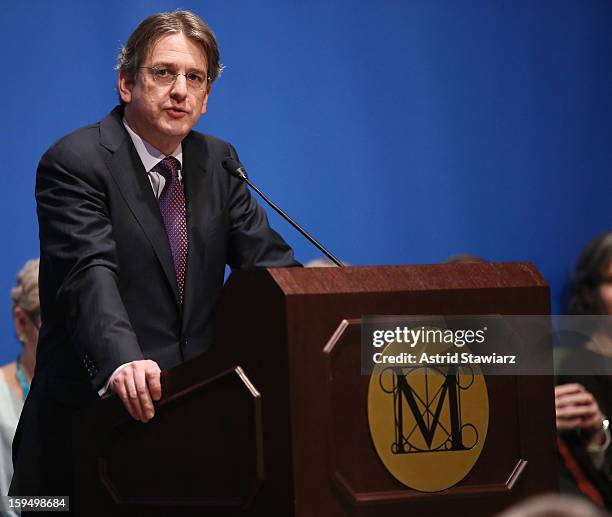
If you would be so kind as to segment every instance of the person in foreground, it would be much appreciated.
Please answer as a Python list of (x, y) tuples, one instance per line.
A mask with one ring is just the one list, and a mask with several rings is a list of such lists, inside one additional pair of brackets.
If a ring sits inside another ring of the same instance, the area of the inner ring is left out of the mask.
[(155, 416), (154, 401), (161, 398), (160, 369), (171, 368), (207, 350), (212, 340), (211, 317), (223, 283), (225, 264), (238, 268), (298, 266), (291, 249), (269, 225), (265, 214), (242, 183), (225, 171), (220, 163), (227, 157), (237, 158), (234, 148), (224, 141), (191, 130), (205, 112), (213, 84), (220, 72), (219, 51), (213, 33), (197, 15), (188, 11), (155, 14), (138, 25), (118, 57), (118, 88), (121, 104), (99, 123), (78, 130), (53, 145), (42, 158), (37, 171), (36, 194), (41, 246), (40, 287), (42, 321), (34, 380), (20, 420), (13, 448), (14, 468), (11, 495), (72, 495), (70, 416), (81, 407), (93, 404), (108, 391), (118, 395), (132, 418), (145, 423)]
[[(17, 276), (17, 281), (11, 292), (12, 304), (12, 315), (17, 338), (23, 347), (16, 360), (0, 367), (0, 450), (1, 454), (0, 471), (0, 485), (1, 495), (7, 495), (13, 471), (11, 459), (11, 448), (17, 424), (25, 399), (28, 394), (34, 371), (37, 344), (40, 325), (40, 311), (38, 281), (39, 259), (28, 260)], [(7, 507), (2, 500), (0, 507), (0, 514), (5, 515), (17, 515), (14, 511)]]
[(612, 232), (606, 232), (593, 239), (580, 254), (572, 281), (568, 311), (580, 324), (575, 326), (582, 331), (567, 338), (571, 345), (558, 350), (557, 373), (557, 386), (555, 390), (559, 450), (562, 460), (560, 464), (560, 489), (565, 492), (580, 494), (590, 499), (598, 505), (612, 510), (612, 450), (610, 446), (610, 432), (608, 428), (608, 418), (612, 413), (612, 328), (609, 323), (612, 312)]
[(601, 411), (595, 397), (579, 383), (568, 383), (555, 386), (555, 403), (558, 453), (560, 458), (559, 467), (560, 488), (561, 492), (585, 497), (598, 506), (610, 508), (612, 499), (609, 479), (606, 473), (605, 455), (610, 443), (610, 433), (607, 427), (607, 420)]

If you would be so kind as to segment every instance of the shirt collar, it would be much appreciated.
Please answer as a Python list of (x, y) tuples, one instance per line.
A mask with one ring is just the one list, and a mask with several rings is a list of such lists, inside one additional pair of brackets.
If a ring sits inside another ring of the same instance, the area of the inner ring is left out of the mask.
[[(144, 166), (147, 173), (149, 173), (166, 155), (153, 146), (141, 137), (128, 125), (127, 120), (123, 118), (123, 123), (131, 138), (138, 154)], [(175, 157), (179, 161), (182, 170), (182, 142), (177, 147), (169, 156)]]

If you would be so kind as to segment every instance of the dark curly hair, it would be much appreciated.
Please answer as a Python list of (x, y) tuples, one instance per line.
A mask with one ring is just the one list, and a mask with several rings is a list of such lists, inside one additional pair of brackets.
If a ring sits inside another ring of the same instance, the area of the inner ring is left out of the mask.
[(584, 249), (579, 257), (570, 288), (569, 307), (569, 313), (578, 315), (601, 314), (601, 302), (596, 292), (603, 280), (605, 270), (612, 259), (612, 232), (605, 232), (594, 239)]

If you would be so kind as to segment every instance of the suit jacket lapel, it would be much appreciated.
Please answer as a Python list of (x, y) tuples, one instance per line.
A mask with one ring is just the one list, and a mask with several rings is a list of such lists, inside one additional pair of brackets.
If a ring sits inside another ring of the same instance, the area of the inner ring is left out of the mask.
[(191, 133), (183, 141), (183, 177), (187, 212), (189, 247), (183, 306), (184, 316), (183, 321), (184, 325), (188, 324), (193, 308), (193, 302), (199, 289), (203, 287), (205, 249), (202, 236), (212, 215), (214, 208), (211, 204), (214, 194), (212, 186), (210, 185), (211, 177), (206, 171), (208, 154), (206, 147), (195, 141)]
[(107, 162), (108, 167), (120, 190), (122, 195), (151, 244), (174, 293), (176, 303), (180, 306), (177, 281), (169, 243), (157, 201), (143, 165), (122, 123), (122, 112), (117, 108), (109, 116), (102, 120), (100, 127), (102, 145), (112, 152)]

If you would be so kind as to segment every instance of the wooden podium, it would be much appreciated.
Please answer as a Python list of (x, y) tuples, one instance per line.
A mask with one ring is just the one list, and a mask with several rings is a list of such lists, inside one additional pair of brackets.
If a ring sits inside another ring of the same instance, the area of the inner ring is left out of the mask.
[(336, 517), (345, 516), (488, 516), (529, 495), (557, 490), (553, 378), (546, 376), (487, 376), (490, 416), (486, 441), (474, 468), (456, 485), (439, 492), (420, 492), (404, 486), (385, 468), (373, 445), (368, 422), (367, 402), (369, 377), (360, 373), (360, 322), (363, 315), (455, 315), (476, 314), (549, 315), (549, 288), (535, 268), (528, 263), (467, 264), (262, 270), (234, 272), (227, 282), (218, 308), (215, 343), (209, 352), (162, 374), (163, 398), (157, 405), (155, 418), (146, 425), (131, 420), (116, 398), (102, 400), (96, 409), (75, 420), (75, 501), (70, 502), (77, 515), (171, 515)]

